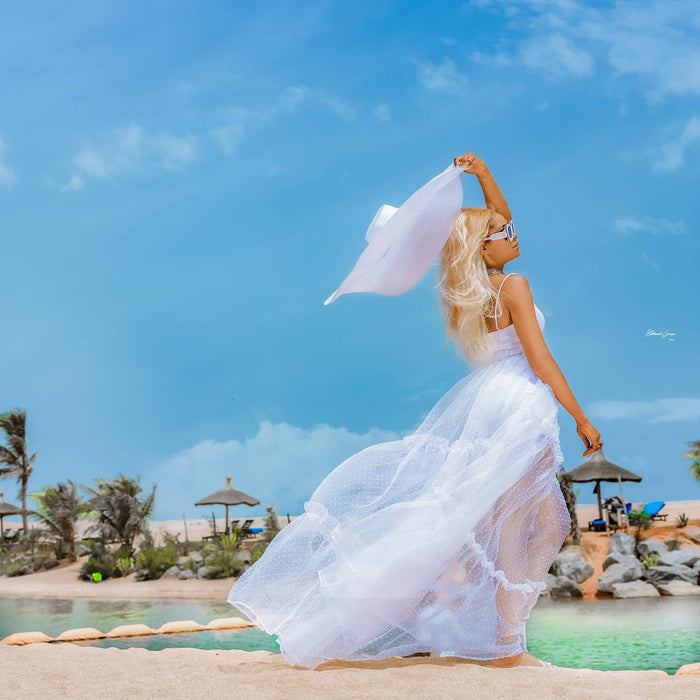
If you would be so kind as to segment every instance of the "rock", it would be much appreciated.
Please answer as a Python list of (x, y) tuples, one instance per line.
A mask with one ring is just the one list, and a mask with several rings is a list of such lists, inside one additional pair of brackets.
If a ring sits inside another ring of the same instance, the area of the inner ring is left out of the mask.
[(199, 579), (208, 578), (211, 571), (211, 567), (207, 566), (203, 566), (198, 569), (197, 574), (197, 578)]
[(171, 578), (178, 578), (180, 573), (179, 568), (175, 565), (166, 570), (161, 577), (166, 579)]
[(196, 578), (196, 574), (190, 569), (185, 569), (181, 571), (180, 570), (178, 577), (181, 580), (192, 579)]
[(616, 583), (612, 585), (612, 590), (614, 598), (627, 598), (650, 597), (659, 597), (660, 594), (656, 587), (649, 583), (640, 580), (628, 581), (630, 582)]
[(611, 553), (606, 559), (603, 563), (603, 571), (607, 570), (611, 566), (615, 564), (625, 563), (630, 566), (639, 560), (633, 555), (625, 555), (617, 553)]
[(191, 554), (190, 560), (191, 560), (196, 563), (198, 567), (204, 564), (204, 559), (203, 555), (199, 552), (197, 552), (192, 555)]
[(598, 581), (597, 588), (598, 592), (613, 592), (613, 584), (633, 581), (641, 578), (644, 570), (642, 564), (635, 557), (627, 556), (623, 562), (611, 565), (602, 573)]
[(91, 549), (88, 547), (84, 545), (77, 545), (76, 548), (76, 553), (78, 557), (91, 554)]
[(693, 547), (683, 547), (661, 555), (659, 559), (659, 564), (663, 565), (672, 566), (678, 565), (685, 566), (692, 568), (700, 559), (700, 550)]
[(556, 576), (562, 576), (570, 579), (578, 583), (585, 581), (593, 574), (594, 568), (592, 563), (578, 550), (568, 548), (559, 552), (552, 563), (552, 573)]
[(43, 563), (43, 569), (47, 570), (50, 569), (54, 568), (59, 565), (59, 562), (55, 559), (46, 559)]
[(700, 527), (693, 525), (689, 525), (684, 528), (685, 534), (693, 541), (700, 544)]
[(658, 586), (658, 590), (662, 595), (675, 596), (686, 596), (691, 595), (700, 596), (700, 586), (688, 582), (683, 580), (673, 580)]
[(217, 555), (213, 553), (208, 555), (204, 558), (204, 565), (208, 565), (212, 563), (216, 556)]
[(570, 578), (563, 576), (554, 576), (548, 573), (548, 588), (552, 598), (563, 598), (582, 597), (582, 592), (578, 583)]
[(655, 553), (660, 556), (669, 552), (666, 545), (663, 541), (651, 538), (640, 541), (638, 548), (639, 556), (645, 556), (652, 553)]
[(237, 554), (237, 558), (242, 562), (246, 563), (250, 563), (251, 559), (251, 554), (249, 550), (238, 550), (236, 554)]
[(635, 539), (634, 537), (623, 532), (617, 532), (610, 537), (609, 554), (635, 555)]
[(698, 574), (692, 569), (688, 567), (678, 565), (674, 566), (668, 566), (661, 565), (647, 568), (643, 578), (656, 586), (674, 580), (684, 580), (692, 583), (696, 583)]

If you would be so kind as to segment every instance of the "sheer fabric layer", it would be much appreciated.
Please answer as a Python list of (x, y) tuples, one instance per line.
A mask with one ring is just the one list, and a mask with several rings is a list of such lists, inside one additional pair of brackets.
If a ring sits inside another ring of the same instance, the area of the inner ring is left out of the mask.
[(304, 507), (304, 512), (277, 535), (260, 559), (235, 582), (227, 600), (266, 632), (277, 635), (281, 651), (289, 663), (312, 669), (326, 659), (364, 660), (428, 651), (434, 654), (484, 660), (515, 655), (526, 650), (525, 623), (544, 585), (545, 576), (570, 527), (569, 515), (554, 472), (562, 462), (556, 400), (550, 387), (534, 375), (523, 353), (514, 353), (464, 376), (438, 401), (418, 428), (404, 439), (371, 445), (343, 461), (321, 482)]

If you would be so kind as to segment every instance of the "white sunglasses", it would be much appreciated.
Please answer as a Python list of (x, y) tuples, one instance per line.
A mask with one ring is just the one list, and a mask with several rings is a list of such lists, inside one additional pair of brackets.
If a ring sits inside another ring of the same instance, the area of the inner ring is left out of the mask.
[(496, 240), (506, 238), (509, 242), (513, 240), (515, 236), (515, 229), (514, 224), (512, 219), (505, 224), (503, 228), (499, 231), (486, 237), (484, 240)]

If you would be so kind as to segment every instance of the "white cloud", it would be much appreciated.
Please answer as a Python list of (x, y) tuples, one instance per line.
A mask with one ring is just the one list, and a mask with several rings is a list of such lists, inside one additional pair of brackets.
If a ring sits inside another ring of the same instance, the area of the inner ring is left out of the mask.
[(562, 80), (569, 77), (580, 78), (591, 76), (594, 72), (594, 61), (592, 55), (584, 49), (578, 47), (569, 38), (557, 33), (545, 37), (541, 37), (525, 43), (520, 49), (520, 58), (523, 64), (532, 69), (540, 71), (548, 78), (552, 80)]
[(470, 90), (470, 84), (467, 78), (458, 71), (453, 60), (448, 57), (444, 57), (442, 62), (439, 66), (428, 61), (417, 61), (419, 68), (419, 80), (424, 87), (432, 91), (465, 96)]
[(614, 220), (613, 229), (616, 233), (629, 236), (635, 233), (649, 233), (667, 235), (684, 234), (687, 230), (686, 222), (680, 221), (673, 222), (666, 219), (657, 219), (646, 217), (630, 217)]
[(146, 134), (141, 126), (134, 124), (116, 128), (101, 144), (83, 146), (71, 160), (75, 171), (61, 189), (65, 191), (83, 190), (88, 179), (110, 180), (114, 178), (157, 170), (180, 170), (196, 159), (197, 138), (192, 135), (179, 137), (166, 133)]
[[(194, 502), (223, 487), (227, 476), (231, 476), (233, 488), (256, 498), (261, 502), (255, 511), (263, 513), (267, 505), (274, 504), (279, 514), (297, 515), (303, 511), (303, 505), (326, 475), (347, 458), (372, 444), (401, 439), (396, 433), (374, 428), (363, 434), (353, 433), (344, 428), (336, 428), (323, 424), (306, 430), (283, 422), (275, 424), (265, 420), (259, 426), (257, 434), (240, 442), (236, 440), (221, 442), (206, 440), (156, 464), (145, 471), (142, 480), (144, 484), (157, 483), (157, 519), (179, 517), (184, 512), (191, 516), (207, 517), (213, 508), (195, 507)], [(218, 518), (222, 507), (213, 507)]]
[(619, 419), (630, 419), (652, 423), (667, 422), (695, 421), (700, 420), (700, 398), (668, 398), (645, 401), (596, 401), (590, 406), (589, 413), (597, 418), (612, 420)]
[(235, 107), (227, 111), (221, 124), (208, 132), (226, 156), (230, 156), (237, 152), (249, 131), (263, 124), (270, 124), (288, 114), (295, 113), (303, 103), (316, 103), (336, 116), (347, 121), (355, 119), (357, 110), (347, 101), (337, 96), (321, 90), (314, 89), (302, 84), (302, 85), (284, 87), (279, 94), (272, 102), (257, 108)]
[(471, 4), (490, 13), (504, 13), (510, 35), (504, 40), (507, 50), (495, 49), (492, 59), (477, 51), (471, 54), (472, 60), (497, 66), (514, 65), (520, 60), (531, 69), (557, 79), (567, 76), (573, 79), (589, 77), (594, 74), (594, 62), (606, 66), (614, 79), (629, 75), (638, 79), (634, 86), (640, 89), (650, 103), (658, 102), (670, 95), (700, 95), (700, 45), (699, 41), (700, 9), (696, 0), (657, 0), (641, 3), (630, 0), (615, 0), (603, 6), (572, 0), (506, 0), (496, 3), (482, 1)]
[(383, 102), (375, 107), (372, 113), (374, 117), (380, 121), (387, 122), (391, 120), (391, 116), (390, 109), (388, 105)]
[(11, 187), (17, 179), (17, 172), (14, 170), (3, 162), (4, 158), (3, 158), (5, 147), (4, 140), (0, 136), (0, 186), (7, 187)]
[(697, 115), (692, 115), (685, 124), (680, 135), (657, 148), (648, 152), (648, 155), (652, 162), (652, 169), (658, 172), (671, 172), (676, 170), (684, 164), (687, 151), (693, 146), (700, 142), (700, 119)]

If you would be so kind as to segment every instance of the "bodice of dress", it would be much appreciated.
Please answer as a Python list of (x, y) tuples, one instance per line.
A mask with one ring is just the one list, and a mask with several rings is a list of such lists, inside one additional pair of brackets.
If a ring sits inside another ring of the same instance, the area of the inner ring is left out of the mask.
[[(489, 333), (493, 341), (494, 353), (492, 361), (494, 362), (514, 354), (525, 353), (513, 324), (511, 324), (503, 328)], [(540, 329), (543, 330), (545, 325), (545, 317), (541, 310), (535, 305), (535, 312)]]

